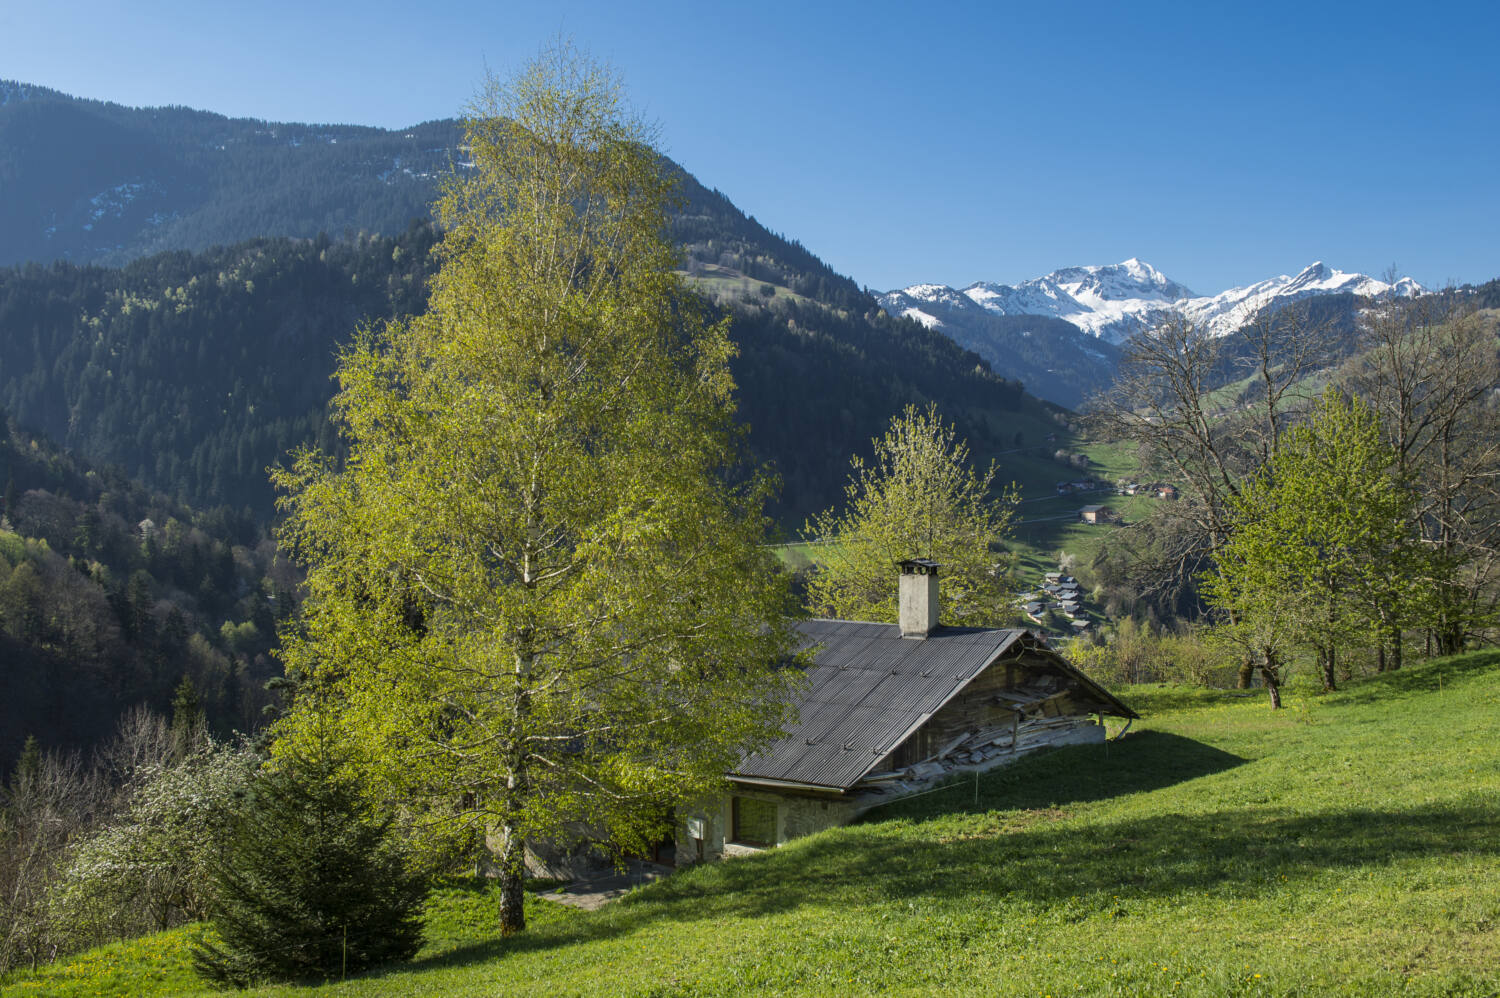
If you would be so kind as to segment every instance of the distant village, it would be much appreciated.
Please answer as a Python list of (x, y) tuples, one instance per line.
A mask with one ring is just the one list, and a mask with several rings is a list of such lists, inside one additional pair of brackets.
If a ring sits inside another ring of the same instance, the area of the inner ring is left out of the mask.
[(1087, 634), (1093, 627), (1092, 621), (1088, 619), (1082, 605), (1081, 586), (1075, 577), (1059, 572), (1046, 573), (1042, 583), (1037, 589), (1024, 595), (1022, 608), (1027, 617), (1038, 624), (1045, 626), (1048, 614), (1057, 614), (1069, 621), (1069, 628), (1074, 635)]
[[(1038, 586), (1018, 593), (1018, 605), (1029, 620), (1052, 632), (1083, 636), (1090, 635), (1101, 621), (1098, 614), (1090, 614), (1084, 607), (1081, 585), (1076, 578), (1060, 570), (1046, 573)], [(1177, 486), (1164, 482), (1117, 481), (1113, 484), (1090, 477), (1057, 481), (1055, 488), (1057, 497), (1103, 493), (1175, 502), (1179, 495)], [(1124, 522), (1119, 512), (1105, 504), (1090, 504), (1078, 508), (1078, 522), (1090, 525), (1120, 524)]]

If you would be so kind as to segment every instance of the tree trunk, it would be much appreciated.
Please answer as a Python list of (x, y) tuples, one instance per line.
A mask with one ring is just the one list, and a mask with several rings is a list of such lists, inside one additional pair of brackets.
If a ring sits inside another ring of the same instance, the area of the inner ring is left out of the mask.
[(1336, 652), (1334, 646), (1318, 646), (1318, 656), (1324, 691), (1337, 691), (1335, 667), (1336, 669)]
[(1391, 638), (1391, 649), (1390, 670), (1400, 670), (1404, 663), (1404, 657), (1403, 644), (1404, 636), (1401, 628), (1394, 628)]
[(1238, 672), (1237, 683), (1237, 688), (1242, 689), (1250, 689), (1255, 671), (1255, 663), (1250, 657), (1246, 656), (1241, 661)]
[(524, 895), (524, 874), (525, 870), (524, 841), (515, 826), (507, 822), (503, 827), (504, 843), (500, 860), (499, 880), (501, 889), (500, 908), (500, 928), (502, 935), (510, 935), (525, 929)]
[(1280, 692), (1279, 665), (1278, 657), (1272, 649), (1263, 649), (1261, 653), (1261, 660), (1259, 668), (1263, 683), (1268, 693), (1272, 709), (1276, 710), (1282, 707)]
[(1384, 640), (1380, 640), (1377, 649), (1377, 672), (1382, 673), (1388, 671), (1387, 665), (1386, 646)]

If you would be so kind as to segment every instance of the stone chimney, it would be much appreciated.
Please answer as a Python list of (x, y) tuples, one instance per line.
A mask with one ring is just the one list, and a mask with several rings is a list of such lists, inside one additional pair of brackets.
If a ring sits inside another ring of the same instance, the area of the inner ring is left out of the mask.
[(898, 562), (900, 569), (899, 600), (899, 623), (902, 637), (925, 638), (939, 624), (939, 600), (938, 563), (928, 559), (909, 559)]

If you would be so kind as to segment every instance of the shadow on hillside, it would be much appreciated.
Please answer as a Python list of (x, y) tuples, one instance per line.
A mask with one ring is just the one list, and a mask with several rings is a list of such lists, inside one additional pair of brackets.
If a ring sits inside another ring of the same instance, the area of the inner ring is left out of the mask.
[(944, 814), (987, 812), (996, 809), (1032, 809), (1062, 806), (1154, 790), (1227, 770), (1242, 764), (1247, 760), (1192, 739), (1160, 731), (1141, 731), (1116, 742), (1065, 747), (1024, 759), (1012, 765), (980, 774), (977, 805), (973, 795), (973, 776), (958, 776), (944, 792), (892, 802), (867, 814), (865, 822), (899, 818), (921, 819)]
[(1489, 808), (1424, 806), (1392, 811), (1361, 810), (1303, 816), (1286, 807), (1261, 807), (1166, 815), (1094, 825), (1034, 824), (1017, 832), (979, 816), (963, 822), (866, 827), (811, 840), (786, 853), (721, 864), (714, 876), (665, 883), (641, 899), (640, 915), (681, 920), (771, 915), (809, 904), (839, 908), (918, 897), (981, 906), (989, 899), (1020, 899), (1036, 903), (1098, 902), (1117, 897), (1158, 897), (1226, 888), (1240, 898), (1334, 869), (1354, 869), (1426, 856), (1468, 853), (1490, 856), (1500, 854), (1500, 837), (1493, 835), (1494, 813)]
[(497, 959), (509, 955), (548, 950), (594, 940), (606, 939), (639, 928), (639, 924), (627, 924), (614, 915), (618, 905), (611, 905), (604, 911), (556, 921), (538, 920), (528, 908), (528, 927), (522, 932), (510, 937), (497, 937), (424, 956), (407, 964), (393, 965), (375, 972), (372, 976), (381, 976), (386, 973), (403, 973), (414, 969), (425, 970), (463, 966)]
[(1500, 650), (1484, 650), (1376, 675), (1362, 680), (1356, 685), (1328, 695), (1331, 702), (1346, 704), (1362, 704), (1374, 702), (1400, 694), (1438, 692), (1455, 683), (1480, 674), (1500, 672)]
[(980, 805), (973, 806), (972, 784), (957, 784), (951, 801), (941, 794), (891, 805), (860, 825), (756, 856), (716, 864), (659, 882), (593, 915), (537, 924), (516, 937), (467, 946), (419, 961), (424, 968), (449, 967), (631, 934), (656, 924), (776, 915), (807, 905), (847, 909), (913, 898), (977, 909), (1011, 900), (1096, 907), (1136, 899), (1219, 891), (1242, 899), (1336, 870), (1352, 870), (1429, 856), (1500, 856), (1492, 807), (1436, 805), (1299, 814), (1294, 800), (1125, 819), (1092, 824), (1058, 822), (1066, 805), (1152, 790), (1230, 769), (1245, 760), (1184, 737), (1145, 731), (1117, 744), (1065, 748), (980, 777)]

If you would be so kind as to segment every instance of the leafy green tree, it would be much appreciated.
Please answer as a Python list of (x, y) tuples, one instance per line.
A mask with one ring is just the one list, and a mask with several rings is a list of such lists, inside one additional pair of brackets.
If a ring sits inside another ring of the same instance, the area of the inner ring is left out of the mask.
[(1230, 504), (1231, 533), (1216, 555), (1216, 571), (1202, 576), (1205, 598), (1227, 617), (1240, 645), (1251, 653), (1272, 692), (1289, 645), (1303, 644), (1313, 649), (1324, 688), (1336, 688), (1338, 652), (1342, 646), (1392, 639), (1399, 645), (1401, 629), (1412, 625), (1428, 602), (1436, 567), (1414, 533), (1414, 494), (1393, 474), (1394, 454), (1382, 441), (1375, 416), (1358, 398), (1347, 400), (1332, 386), (1320, 397), (1309, 422), (1288, 432), (1270, 463), (1248, 482)]
[[(1386, 441), (1394, 451), (1398, 473), (1408, 480), (1417, 496), (1414, 521), (1419, 534), (1445, 568), (1428, 595), (1434, 610), (1427, 621), (1439, 655), (1461, 652), (1469, 635), (1494, 624), (1500, 602), (1500, 493), (1494, 470), (1500, 463), (1500, 413), (1492, 401), (1500, 375), (1493, 325), (1478, 311), (1473, 297), (1440, 293), (1391, 303), (1363, 314), (1359, 354), (1346, 366), (1345, 379), (1379, 416)], [(1390, 649), (1399, 662), (1399, 644)]]
[(194, 950), (195, 969), (211, 981), (242, 987), (261, 980), (325, 979), (410, 957), (421, 945), (419, 909), (427, 891), (391, 831), (391, 816), (374, 811), (349, 775), (325, 727), (306, 749), (284, 748), (273, 767), (253, 780), (237, 813), (224, 848), (212, 867), (214, 937)]
[(910, 405), (893, 420), (885, 435), (875, 440), (872, 463), (853, 457), (844, 511), (828, 510), (808, 521), (804, 532), (822, 543), (822, 568), (808, 580), (808, 606), (816, 613), (838, 618), (893, 621), (898, 617), (896, 561), (922, 556), (941, 562), (942, 618), (951, 624), (995, 624), (1011, 622), (1015, 611), (1008, 606), (1014, 585), (1002, 550), (1015, 500), (1013, 492), (995, 492), (996, 466), (978, 475), (969, 466), (967, 445), (931, 404), (925, 411)]
[[(779, 668), (792, 642), (787, 585), (760, 544), (766, 534), (761, 483), (732, 490), (724, 481), (737, 458), (728, 337), (674, 275), (677, 258), (665, 235), (671, 183), (612, 74), (564, 49), (543, 56), (508, 85), (491, 84), (467, 121), (472, 172), (452, 179), (438, 208), (445, 235), (426, 313), (363, 332), (342, 358), (334, 414), (349, 444), (345, 462), (309, 451), (275, 476), (288, 517), (280, 538), (308, 570), (305, 620), (285, 646), (285, 660), (304, 692), (324, 693), (360, 756), (389, 789), (488, 831), (499, 845), (503, 931), (524, 928), (522, 881), (527, 842), (568, 836), (580, 827), (624, 850), (643, 848), (658, 835), (673, 804), (714, 792), (744, 749), (771, 737), (783, 721), (796, 671)], [(295, 707), (286, 727), (292, 745), (309, 715)]]

